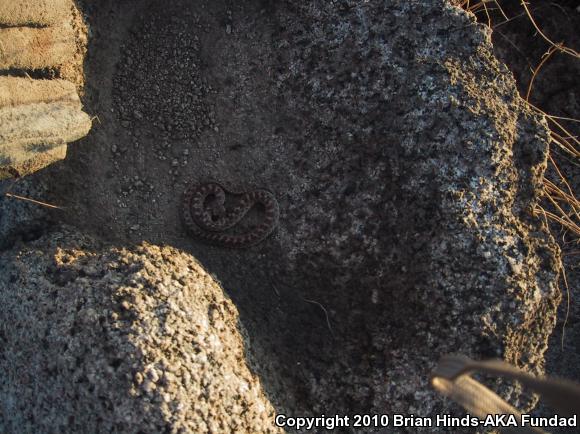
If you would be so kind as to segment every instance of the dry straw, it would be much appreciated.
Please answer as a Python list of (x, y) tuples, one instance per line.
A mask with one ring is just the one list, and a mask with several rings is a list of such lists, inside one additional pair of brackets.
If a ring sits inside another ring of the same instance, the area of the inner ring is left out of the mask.
[[(543, 216), (545, 220), (550, 220), (561, 226), (562, 232), (561, 244), (568, 248), (566, 239), (572, 238), (571, 244), (580, 245), (580, 202), (576, 196), (565, 175), (560, 169), (554, 158), (558, 149), (562, 151), (558, 156), (568, 161), (573, 167), (577, 167), (580, 155), (580, 141), (559, 121), (574, 122), (580, 122), (578, 119), (550, 115), (529, 102), (530, 97), (535, 79), (540, 71), (555, 53), (560, 53), (571, 56), (575, 59), (580, 59), (580, 53), (560, 42), (554, 42), (540, 27), (534, 17), (528, 3), (524, 1), (520, 1), (522, 12), (514, 17), (508, 18), (497, 0), (482, 0), (475, 2), (468, 0), (456, 0), (457, 5), (477, 15), (484, 11), (489, 28), (494, 29), (522, 16), (526, 16), (540, 37), (544, 39), (549, 48), (540, 60), (536, 68), (532, 68), (532, 75), (526, 91), (525, 101), (532, 110), (544, 116), (549, 122), (551, 144), (556, 145), (550, 147), (549, 162), (559, 185), (544, 176), (543, 181), (543, 204), (537, 204), (532, 213), (536, 216)], [(570, 291), (566, 275), (566, 271), (563, 267), (561, 276), (563, 284), (566, 289), (566, 312), (561, 334), (561, 347), (564, 348), (564, 338), (570, 310)], [(491, 10), (498, 10), (504, 18), (502, 22), (492, 25)], [(579, 253), (576, 249), (564, 253), (564, 255), (575, 255)], [(522, 52), (510, 40), (504, 37), (517, 51)]]
[[(520, 1), (522, 12), (514, 17), (508, 17), (497, 0), (480, 0), (476, 1), (464, 0), (456, 0), (455, 4), (481, 18), (482, 13), (489, 27), (494, 29), (524, 15), (533, 26), (539, 36), (548, 44), (549, 48), (532, 72), (525, 96), (525, 101), (532, 110), (546, 117), (550, 130), (551, 147), (549, 159), (550, 165), (557, 178), (557, 184), (544, 176), (543, 183), (544, 205), (538, 205), (534, 211), (535, 215), (542, 214), (550, 220), (559, 224), (565, 231), (573, 236), (576, 244), (580, 243), (580, 203), (572, 188), (556, 163), (555, 159), (556, 149), (560, 149), (564, 153), (559, 158), (564, 158), (577, 168), (580, 155), (580, 141), (565, 127), (561, 121), (574, 122), (580, 122), (576, 119), (550, 115), (529, 102), (534, 82), (540, 71), (555, 53), (562, 53), (580, 60), (580, 53), (560, 42), (556, 42), (546, 34), (538, 24), (528, 3), (524, 1)], [(491, 12), (497, 11), (503, 17), (503, 21), (492, 24)], [(507, 41), (513, 46), (513, 42)], [(518, 47), (514, 47), (519, 51)]]

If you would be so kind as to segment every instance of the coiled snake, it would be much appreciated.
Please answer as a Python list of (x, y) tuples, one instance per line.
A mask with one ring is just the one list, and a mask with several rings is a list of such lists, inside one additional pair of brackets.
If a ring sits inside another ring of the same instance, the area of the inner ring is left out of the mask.
[[(269, 190), (259, 189), (247, 192), (235, 192), (227, 189), (217, 182), (208, 182), (191, 186), (185, 190), (183, 198), (182, 213), (184, 224), (191, 235), (207, 243), (230, 248), (245, 248), (256, 244), (262, 241), (271, 234), (277, 225), (279, 218), (279, 209), (278, 202)], [(264, 208), (263, 213), (264, 217), (262, 222), (241, 234), (230, 234), (225, 232), (239, 223), (253, 207), (260, 203)], [(226, 210), (226, 193), (237, 197), (237, 205)]]

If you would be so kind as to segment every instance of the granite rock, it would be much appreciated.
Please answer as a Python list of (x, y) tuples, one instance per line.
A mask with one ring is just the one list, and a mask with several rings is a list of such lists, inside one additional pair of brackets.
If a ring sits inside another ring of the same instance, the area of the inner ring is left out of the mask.
[(64, 227), (26, 245), (18, 244), (0, 255), (0, 296), (2, 303), (0, 314), (0, 428), (2, 433), (82, 432), (278, 432), (273, 423), (273, 409), (264, 394), (259, 381), (246, 364), (244, 333), (235, 307), (212, 277), (189, 255), (172, 248), (144, 244), (130, 248), (118, 248), (103, 244)]

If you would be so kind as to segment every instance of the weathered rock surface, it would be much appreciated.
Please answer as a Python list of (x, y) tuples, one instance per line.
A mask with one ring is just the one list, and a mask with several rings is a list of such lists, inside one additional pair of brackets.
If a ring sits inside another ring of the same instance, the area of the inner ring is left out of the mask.
[[(280, 243), (286, 255), (281, 266), (299, 270), (297, 288), (327, 308), (346, 360), (313, 380), (312, 393), (321, 404), (312, 411), (328, 411), (328, 390), (337, 391), (333, 398), (361, 412), (432, 414), (450, 411), (427, 391), (428, 371), (442, 353), (461, 352), (478, 358), (499, 357), (535, 373), (541, 373), (548, 337), (553, 327), (560, 293), (555, 283), (559, 266), (558, 251), (541, 221), (530, 216), (546, 164), (548, 136), (545, 123), (523, 104), (509, 71), (494, 58), (487, 29), (472, 23), (467, 15), (442, 1), (361, 3), (346, 1), (335, 4), (320, 2), (307, 5), (296, 2), (280, 18), (281, 33), (277, 39), (281, 73), (277, 83), (282, 92), (287, 143), (280, 166), (293, 162), (285, 173), (289, 183)], [(517, 388), (506, 386), (502, 393), (518, 407), (529, 408), (532, 401)], [(273, 173), (283, 171), (277, 166), (267, 176), (282, 181)], [(330, 341), (325, 350), (330, 354), (337, 345)]]
[(53, 162), (63, 158), (66, 154), (66, 144), (77, 140), (89, 133), (92, 124), (90, 117), (80, 109), (68, 103), (55, 102), (21, 105), (16, 107), (0, 108), (0, 178), (6, 177), (15, 171), (21, 175), (33, 172)]
[[(82, 110), (77, 91), (82, 83), (82, 64), (86, 42), (84, 27), (81, 19), (71, 0), (52, 0), (32, 1), (26, 0), (22, 2), (3, 1), (0, 5), (0, 69), (19, 76), (4, 75), (0, 76), (0, 179), (29, 174), (66, 157), (66, 144), (85, 136), (91, 128), (90, 118)], [(73, 79), (74, 83), (66, 80), (33, 80), (27, 73)]]
[[(429, 390), (427, 376), (441, 354), (460, 351), (474, 358), (501, 357), (529, 371), (540, 374), (560, 295), (556, 282), (560, 262), (558, 252), (542, 221), (531, 216), (545, 166), (548, 138), (545, 123), (522, 104), (509, 71), (493, 57), (488, 31), (461, 11), (439, 0), (403, 2), (301, 1), (269, 2), (176, 1), (166, 4), (104, 0), (87, 7), (98, 33), (88, 65), (90, 107), (104, 122), (98, 133), (85, 138), (61, 166), (37, 180), (50, 186), (50, 198), (66, 209), (61, 219), (122, 244), (148, 240), (189, 250), (221, 281), (235, 303), (251, 341), (253, 365), (277, 411), (290, 415), (411, 413), (425, 416), (459, 411)], [(213, 248), (186, 237), (179, 219), (180, 196), (187, 182), (209, 179), (271, 189), (279, 199), (281, 214), (278, 234), (252, 249), (235, 251)], [(528, 409), (534, 402), (513, 385), (498, 384), (502, 395), (519, 408)], [(159, 39), (143, 29), (159, 29)], [(412, 427), (409, 432), (434, 431)]]
[(91, 121), (87, 114), (76, 108), (66, 103), (41, 103), (10, 108), (0, 109), (0, 139), (2, 156), (7, 156), (1, 160), (0, 164), (8, 164), (20, 161), (19, 152), (25, 153), (30, 149), (35, 147), (43, 149), (65, 144), (69, 141), (74, 141), (86, 135), (90, 128)]
[(58, 26), (37, 28), (33, 27), (14, 27), (0, 28), (0, 39), (4, 47), (0, 53), (0, 69), (21, 69), (30, 70), (57, 67), (73, 57), (76, 51), (76, 41), (72, 26), (67, 22)]
[(13, 178), (21, 177), (35, 172), (57, 161), (63, 160), (66, 156), (67, 152), (67, 145), (62, 143), (60, 144), (54, 144), (47, 146), (41, 145), (41, 146), (25, 149), (18, 149), (16, 153), (11, 150), (0, 149), (2, 165), (0, 165), (0, 179)]
[(20, 105), (57, 102), (66, 103), (77, 108), (81, 109), (81, 102), (77, 92), (76, 86), (71, 82), (64, 80), (57, 79), (47, 80), (34, 80), (29, 78), (2, 76), (0, 78), (0, 108), (13, 107)]
[(0, 23), (9, 26), (27, 26), (31, 25), (42, 26), (48, 26), (58, 24), (64, 21), (69, 17), (72, 4), (71, 0), (20, 0), (16, 1), (4, 0), (0, 2)]
[(19, 245), (0, 254), (0, 373), (0, 431), (7, 434), (105, 432), (188, 432), (192, 433), (221, 432), (278, 432), (273, 423), (273, 409), (263, 394), (259, 381), (250, 371), (245, 360), (244, 345), (236, 309), (213, 278), (190, 256), (175, 249), (144, 244), (133, 248), (117, 248), (99, 243), (64, 228), (27, 245)]

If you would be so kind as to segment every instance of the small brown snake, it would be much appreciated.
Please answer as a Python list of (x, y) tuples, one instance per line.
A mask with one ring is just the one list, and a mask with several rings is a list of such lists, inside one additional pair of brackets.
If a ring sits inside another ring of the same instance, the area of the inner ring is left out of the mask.
[[(182, 208), (182, 215), (186, 228), (191, 235), (207, 243), (230, 248), (245, 248), (256, 244), (262, 241), (271, 234), (277, 225), (279, 217), (279, 207), (277, 201), (271, 192), (263, 189), (258, 189), (247, 192), (235, 192), (227, 189), (217, 182), (208, 182), (190, 186), (184, 192)], [(264, 218), (262, 222), (244, 233), (240, 234), (230, 234), (225, 232), (239, 223), (256, 204), (261, 204), (264, 209)], [(237, 196), (237, 205), (226, 210), (226, 193)]]

